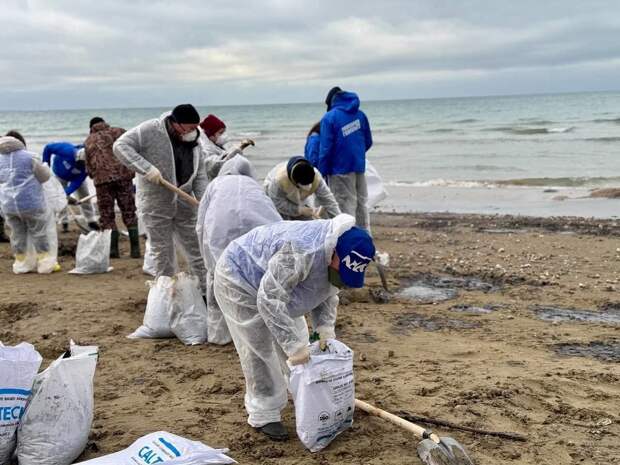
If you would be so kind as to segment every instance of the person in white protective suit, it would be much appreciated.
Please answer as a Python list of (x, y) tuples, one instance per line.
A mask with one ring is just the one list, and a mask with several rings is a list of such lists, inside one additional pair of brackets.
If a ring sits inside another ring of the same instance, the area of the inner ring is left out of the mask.
[[(56, 253), (51, 249), (57, 247), (56, 229), (52, 211), (48, 208), (42, 185), (50, 179), (51, 173), (50, 169), (38, 160), (36, 154), (27, 151), (23, 137), (17, 131), (11, 131), (5, 136), (0, 138), (0, 209), (10, 230), (10, 240), (15, 259), (13, 269), (14, 273), (25, 273), (36, 269), (40, 273), (48, 273), (61, 270), (56, 260)], [(27, 256), (29, 245), (33, 247), (36, 255), (29, 266)]]
[(137, 173), (137, 202), (150, 242), (150, 252), (154, 261), (156, 276), (172, 276), (176, 273), (175, 246), (177, 241), (185, 253), (192, 273), (198, 278), (204, 293), (205, 270), (195, 229), (197, 212), (195, 206), (188, 204), (163, 186), (160, 181), (164, 179), (200, 200), (207, 186), (203, 152), (198, 142), (199, 133), (198, 129), (199, 117), (198, 113), (192, 105), (184, 104), (175, 107), (171, 113), (167, 113), (156, 119), (149, 120), (126, 132), (117, 139), (113, 146), (114, 155), (126, 166)]
[(296, 156), (275, 166), (267, 175), (264, 181), (264, 187), (267, 194), (271, 199), (279, 212), (285, 220), (303, 220), (318, 219), (322, 217), (332, 218), (342, 213), (334, 196), (318, 171), (304, 157)]
[(232, 241), (256, 227), (277, 222), (282, 220), (271, 200), (267, 197), (259, 183), (255, 179), (253, 169), (248, 160), (242, 156), (237, 156), (223, 165), (217, 177), (209, 184), (200, 204), (196, 228), (201, 249), (207, 271), (206, 294), (208, 330), (208, 342), (223, 345), (231, 342), (231, 337), (223, 315), (218, 305), (213, 292), (213, 281), (215, 268), (217, 261), (228, 244)]
[(366, 231), (354, 226), (356, 220), (350, 215), (342, 214), (333, 219), (308, 221), (284, 221), (256, 228), (230, 243), (217, 262), (214, 279), (214, 290), (217, 301), (224, 315), (238, 353), (246, 382), (245, 407), (249, 415), (248, 423), (274, 440), (284, 440), (289, 437), (280, 415), (287, 402), (287, 382), (285, 358), (293, 365), (306, 363), (309, 359), (309, 336), (304, 314), (310, 313), (312, 326), (322, 340), (334, 338), (338, 299), (338, 287), (363, 288), (365, 270), (376, 252), (372, 239)]
[(242, 154), (244, 149), (250, 145), (255, 144), (251, 140), (245, 139), (238, 146), (231, 142), (226, 133), (226, 126), (223, 121), (213, 114), (209, 114), (200, 124), (202, 131), (200, 142), (206, 155), (206, 159), (205, 163), (208, 180), (210, 181), (216, 177), (224, 163), (237, 155)]

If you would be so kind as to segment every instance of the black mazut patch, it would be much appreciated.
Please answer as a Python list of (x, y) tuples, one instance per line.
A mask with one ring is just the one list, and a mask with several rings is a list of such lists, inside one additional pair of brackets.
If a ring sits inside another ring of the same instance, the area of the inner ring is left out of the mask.
[(593, 341), (588, 343), (562, 343), (553, 345), (553, 349), (557, 354), (567, 356), (589, 357), (608, 362), (620, 362), (620, 341), (609, 342)]
[(566, 308), (550, 306), (536, 305), (530, 307), (535, 313), (538, 318), (545, 321), (558, 322), (568, 321), (592, 323), (598, 323), (616, 325), (620, 325), (620, 308), (610, 305), (601, 307), (599, 311), (583, 309)]

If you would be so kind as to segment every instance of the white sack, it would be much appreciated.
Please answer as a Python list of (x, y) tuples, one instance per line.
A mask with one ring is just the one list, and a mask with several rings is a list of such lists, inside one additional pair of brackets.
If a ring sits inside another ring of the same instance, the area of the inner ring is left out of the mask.
[(299, 438), (306, 448), (312, 452), (316, 452), (326, 447), (339, 434), (352, 426), (355, 401), (355, 391), (353, 369), (353, 352), (344, 344), (334, 339), (328, 339), (326, 351), (321, 351), (318, 340), (310, 346), (311, 359), (307, 364), (291, 366), (290, 379), (290, 389), (294, 400), (297, 432)]
[(178, 273), (175, 278), (170, 317), (170, 327), (173, 333), (186, 345), (193, 345), (205, 343), (207, 339), (207, 309), (204, 301), (202, 297), (197, 278), (186, 273)]
[(8, 463), (16, 446), (16, 432), (26, 407), (27, 402), (31, 394), (32, 385), (41, 363), (42, 357), (31, 344), (21, 343), (15, 346), (3, 346), (0, 342), (0, 464), (4, 465)]
[(111, 230), (103, 231), (92, 231), (87, 234), (80, 234), (76, 251), (76, 267), (68, 273), (75, 274), (90, 274), (105, 273), (112, 270), (110, 266)]
[(149, 434), (137, 440), (129, 447), (121, 451), (79, 463), (78, 465), (150, 465), (164, 463), (171, 465), (199, 465), (228, 464), (237, 463), (232, 459), (223, 454), (229, 450), (214, 449), (200, 442), (186, 439), (167, 432), (160, 431)]
[(388, 195), (381, 178), (378, 172), (370, 162), (366, 159), (366, 170), (365, 174), (367, 183), (368, 195), (367, 207), (370, 209), (374, 208), (379, 202), (385, 199)]
[(156, 281), (148, 281), (146, 285), (150, 287), (142, 326), (141, 326), (133, 333), (127, 336), (129, 338), (169, 338), (174, 336), (170, 327), (170, 318), (172, 302), (172, 296), (174, 285), (174, 281), (171, 277), (165, 276), (160, 276)]
[(20, 465), (69, 465), (82, 453), (87, 443), (93, 419), (94, 403), (93, 381), (97, 359), (97, 353), (87, 352), (79, 353), (74, 349), (75, 354), (67, 358), (60, 357), (36, 377), (33, 388), (33, 394), (18, 430), (17, 456)]

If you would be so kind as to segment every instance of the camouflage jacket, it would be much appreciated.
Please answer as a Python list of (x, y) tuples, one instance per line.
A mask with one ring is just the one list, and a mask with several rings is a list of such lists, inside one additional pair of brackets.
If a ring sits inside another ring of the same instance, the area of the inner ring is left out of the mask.
[(113, 153), (113, 143), (126, 131), (122, 128), (110, 127), (106, 122), (101, 122), (94, 125), (91, 129), (91, 133), (85, 141), (85, 151), (87, 172), (93, 180), (95, 185), (126, 179), (132, 179), (135, 174), (119, 162)]

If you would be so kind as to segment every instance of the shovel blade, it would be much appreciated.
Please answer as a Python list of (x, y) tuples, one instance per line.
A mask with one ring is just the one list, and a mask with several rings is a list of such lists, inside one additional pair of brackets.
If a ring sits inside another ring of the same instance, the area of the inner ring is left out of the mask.
[(430, 439), (425, 439), (418, 444), (417, 451), (420, 458), (425, 465), (474, 465), (472, 461), (465, 451), (462, 445), (452, 438), (448, 437), (440, 437), (440, 443), (437, 443)]

